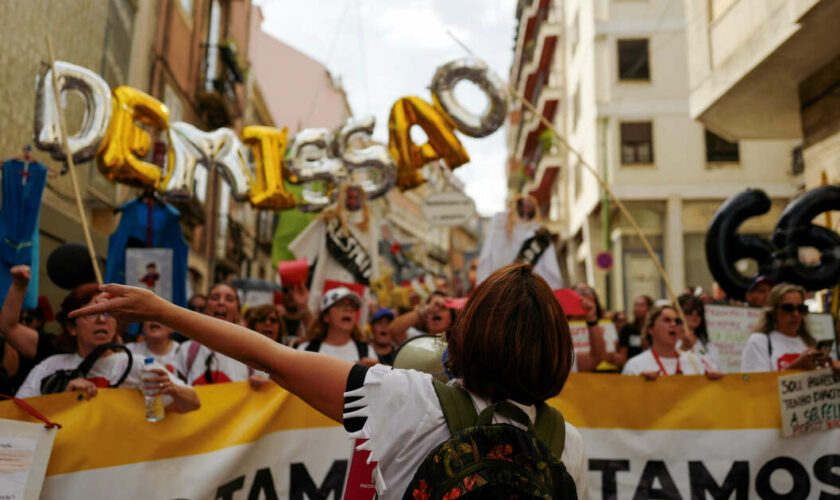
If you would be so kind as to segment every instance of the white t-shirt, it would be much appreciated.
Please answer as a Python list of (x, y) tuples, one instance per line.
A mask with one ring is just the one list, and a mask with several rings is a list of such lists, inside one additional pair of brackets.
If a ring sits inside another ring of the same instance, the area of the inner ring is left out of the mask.
[[(309, 309), (316, 313), (320, 310), (320, 301), (322, 297), (325, 279), (347, 283), (356, 283), (355, 276), (330, 255), (326, 245), (326, 224), (323, 218), (319, 216), (308, 225), (288, 246), (289, 250), (298, 258), (307, 258), (309, 263), (316, 262), (312, 277), (309, 298)], [(371, 279), (378, 278), (378, 235), (374, 223), (370, 220), (368, 232), (364, 232), (356, 226), (363, 214), (359, 211), (348, 215), (347, 226), (354, 237), (363, 244), (371, 260)], [(362, 307), (359, 324), (367, 324), (368, 307)], [(369, 287), (365, 287), (363, 299), (363, 304), (367, 304), (370, 293)]]
[[(773, 330), (769, 335), (760, 332), (751, 334), (742, 352), (741, 372), (756, 372), (779, 371), (783, 370), (798, 358), (809, 346), (798, 336), (792, 337)], [(768, 345), (768, 337), (772, 345), (772, 359), (770, 355)]]
[[(517, 219), (513, 227), (509, 238), (506, 227), (508, 218), (508, 212), (503, 212), (492, 217), (487, 229), (483, 245), (480, 253), (476, 271), (476, 284), (480, 283), (496, 270), (513, 263), (524, 242), (535, 235), (541, 225), (537, 222)], [(534, 267), (534, 273), (542, 277), (552, 289), (562, 288), (563, 284), (554, 246), (551, 242), (541, 256)]]
[[(366, 420), (361, 430), (350, 434), (351, 439), (369, 439), (357, 449), (371, 450), (371, 460), (378, 463), (374, 475), (377, 493), (381, 499), (401, 499), (416, 471), (429, 452), (450, 437), (441, 406), (435, 393), (431, 375), (411, 370), (392, 369), (383, 365), (377, 365), (367, 370), (363, 387), (345, 394), (345, 398), (362, 397), (356, 401), (346, 405), (344, 419), (365, 416)], [(587, 464), (582, 437), (575, 427), (567, 422), (564, 449), (561, 459), (575, 482), (579, 499), (588, 499), (587, 476)], [(477, 411), (484, 409), (489, 402), (472, 395)], [(517, 405), (524, 410), (533, 421), (536, 416), (536, 407)], [(508, 420), (495, 416), (493, 423), (512, 423)]]
[[(15, 397), (24, 398), (42, 395), (41, 388), (42, 379), (60, 370), (68, 370), (77, 368), (84, 359), (76, 353), (71, 354), (59, 354), (48, 357), (32, 369), (18, 391)], [(117, 382), (124, 372), (128, 362), (128, 355), (123, 352), (115, 352), (110, 355), (101, 357), (94, 363), (85, 379), (92, 381), (98, 388), (105, 388)], [(118, 387), (125, 388), (141, 388), (141, 373), (143, 366), (143, 360), (134, 356), (131, 369), (125, 379)], [(168, 374), (173, 383), (182, 386), (186, 385), (178, 377)], [(164, 405), (168, 405), (173, 400), (168, 396), (164, 396)]]
[[(658, 357), (668, 376), (676, 374), (678, 364), (682, 375), (701, 375), (714, 368), (711, 363), (702, 356), (691, 352), (678, 351), (680, 358), (668, 357)], [(651, 348), (629, 359), (624, 366), (622, 374), (627, 375), (639, 375), (644, 372), (653, 371), (659, 371), (661, 375), (661, 368), (654, 357)]]
[[(219, 383), (247, 381), (255, 371), (243, 363), (220, 353), (212, 351), (208, 347), (201, 345), (191, 366), (188, 373), (184, 373), (187, 383), (193, 386), (204, 385), (210, 383)], [(187, 363), (191, 346), (196, 341), (190, 340), (179, 345), (177, 354), (178, 364), (185, 372), (188, 368)], [(208, 382), (205, 375), (208, 368), (208, 357), (209, 359), (209, 366), (212, 382)]]
[(135, 359), (142, 363), (146, 357), (153, 357), (157, 362), (166, 367), (169, 372), (178, 376), (179, 373), (183, 373), (184, 369), (179, 358), (177, 353), (179, 344), (172, 340), (169, 350), (164, 355), (158, 355), (150, 351), (145, 342), (134, 342), (126, 344), (127, 348), (133, 353)]
[[(322, 354), (354, 363), (360, 361), (359, 355), (359, 351), (353, 339), (344, 344), (339, 346), (322, 342), (318, 352)], [(368, 345), (366, 345), (367, 353), (366, 357), (374, 359), (378, 361), (379, 359), (374, 350)], [(305, 351), (310, 342), (304, 342), (296, 349)]]

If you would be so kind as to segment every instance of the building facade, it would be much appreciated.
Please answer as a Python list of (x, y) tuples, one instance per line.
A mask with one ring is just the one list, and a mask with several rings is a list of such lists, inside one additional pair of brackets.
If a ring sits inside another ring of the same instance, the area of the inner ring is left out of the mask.
[[(727, 142), (690, 117), (689, 108), (689, 71), (685, 56), (686, 42), (685, 18), (682, 3), (665, 0), (522, 0), (518, 9), (520, 21), (511, 79), (569, 143), (574, 152), (535, 125), (529, 135), (515, 133), (515, 122), (528, 123), (528, 113), (518, 110), (511, 115), (509, 131), (510, 164), (523, 164), (524, 182), (516, 179), (515, 169), (511, 169), (512, 188), (535, 195), (550, 221), (549, 227), (558, 234), (558, 255), (568, 283), (587, 281), (595, 287), (610, 309), (628, 309), (637, 295), (666, 296), (663, 284), (635, 232), (605, 195), (588, 166), (600, 174), (617, 197), (623, 201), (660, 258), (677, 293), (690, 286), (711, 289), (713, 281), (706, 262), (704, 240), (711, 217), (723, 201), (748, 187), (764, 189), (773, 201), (770, 213), (747, 223), (741, 230), (765, 235), (771, 233), (779, 213), (796, 190), (797, 178), (790, 173), (790, 157), (797, 142), (788, 140)], [(612, 255), (613, 267), (601, 270), (594, 259), (602, 251)], [(746, 273), (751, 263), (738, 263)], [(556, 107), (546, 105), (556, 97)], [(535, 90), (528, 94), (531, 80)]]
[(735, 140), (785, 139), (802, 145), (793, 168), (803, 173), (805, 187), (810, 190), (826, 181), (836, 183), (840, 177), (840, 45), (837, 29), (840, 24), (840, 2), (829, 0), (807, 0), (795, 1), (685, 0), (688, 41), (688, 59), (690, 71), (690, 109), (692, 116), (720, 135)]
[[(0, 135), (0, 150), (5, 157), (17, 156), (32, 140), (35, 100), (35, 82), (48, 58), (44, 36), (50, 34), (57, 59), (82, 66), (99, 73), (112, 88), (125, 84), (145, 92), (168, 105), (171, 121), (186, 121), (205, 131), (225, 126), (237, 131), (249, 124), (274, 125), (249, 57), (250, 35), (261, 19), (257, 8), (248, 0), (82, 0), (74, 3), (55, 0), (13, 0), (4, 6), (6, 13), (1, 20), (5, 47), (0, 72), (5, 83), (0, 92), (0, 113), (5, 118)], [(194, 200), (180, 205), (184, 235), (190, 249), (188, 292), (204, 292), (212, 282), (236, 277), (261, 277), (271, 268), (269, 254), (273, 215), (260, 213), (246, 203), (233, 202), (226, 180), (218, 172), (205, 170)], [(45, 262), (51, 251), (64, 242), (84, 242), (69, 176), (49, 178), (41, 206), (40, 231), (40, 290), (55, 306), (66, 293), (54, 286), (45, 273)], [(120, 218), (114, 209), (139, 194), (137, 190), (108, 181), (91, 162), (76, 166), (85, 209), (91, 228), (95, 250), (104, 265), (109, 236), (116, 228)], [(69, 96), (66, 116), (71, 133), (85, 114), (81, 101)], [(160, 162), (166, 147), (163, 139), (157, 140), (147, 160)], [(35, 149), (32, 156), (58, 172), (62, 166)]]

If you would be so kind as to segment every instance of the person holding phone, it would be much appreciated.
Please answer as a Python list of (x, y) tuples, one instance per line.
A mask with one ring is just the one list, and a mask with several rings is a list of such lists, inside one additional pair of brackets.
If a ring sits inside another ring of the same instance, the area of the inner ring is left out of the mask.
[(741, 372), (781, 371), (786, 370), (812, 370), (831, 366), (836, 372), (840, 374), (840, 361), (832, 360), (826, 352), (818, 349), (816, 341), (810, 333), (805, 319), (808, 314), (808, 307), (804, 304), (805, 294), (804, 288), (790, 283), (780, 283), (771, 289), (766, 305), (762, 309), (762, 315), (755, 328), (758, 331), (750, 336), (742, 353)]

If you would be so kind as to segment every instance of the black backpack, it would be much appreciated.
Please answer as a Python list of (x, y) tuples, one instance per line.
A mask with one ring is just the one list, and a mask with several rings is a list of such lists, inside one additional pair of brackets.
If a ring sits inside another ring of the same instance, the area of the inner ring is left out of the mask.
[(85, 378), (94, 364), (105, 351), (111, 349), (121, 349), (125, 351), (128, 356), (128, 362), (124, 372), (117, 382), (109, 386), (112, 387), (118, 387), (126, 378), (131, 371), (133, 364), (133, 357), (132, 352), (124, 345), (116, 342), (112, 342), (98, 346), (90, 353), (84, 359), (77, 368), (60, 370), (44, 377), (41, 381), (41, 394), (50, 394), (64, 392), (70, 381), (77, 378)]
[[(419, 467), (403, 497), (404, 500), (454, 498), (511, 499), (541, 498), (546, 499), (578, 499), (575, 483), (560, 459), (565, 444), (565, 423), (561, 413), (543, 403), (537, 404), (537, 421), (532, 424), (525, 412), (507, 401), (493, 403), (478, 414), (468, 393), (459, 387), (446, 385), (434, 379), (434, 388), (441, 405), (451, 437), (430, 452)], [(527, 431), (510, 424), (491, 424), (495, 413), (527, 426)]]

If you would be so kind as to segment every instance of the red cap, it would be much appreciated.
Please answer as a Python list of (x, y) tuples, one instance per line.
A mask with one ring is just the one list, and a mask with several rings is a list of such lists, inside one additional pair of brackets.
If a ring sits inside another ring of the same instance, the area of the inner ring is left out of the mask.
[(587, 314), (582, 305), (582, 300), (579, 294), (570, 288), (563, 288), (552, 291), (559, 302), (566, 316), (579, 316)]

